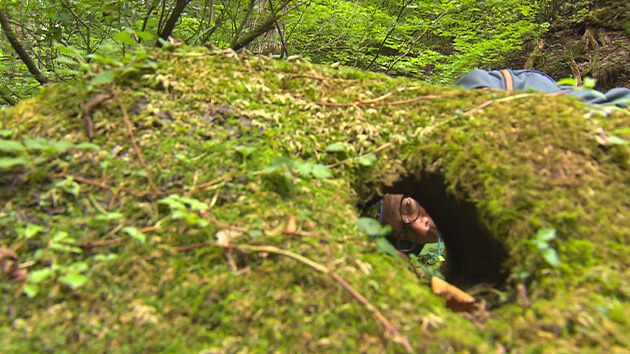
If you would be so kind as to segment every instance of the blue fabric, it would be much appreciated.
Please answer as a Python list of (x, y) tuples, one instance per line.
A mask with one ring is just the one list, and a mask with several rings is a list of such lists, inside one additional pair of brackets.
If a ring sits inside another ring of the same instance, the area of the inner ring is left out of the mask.
[[(575, 88), (575, 86), (567, 85), (557, 85), (555, 80), (541, 72), (533, 70), (515, 70), (507, 69), (512, 75), (514, 90), (532, 90), (550, 93), (554, 93)], [(601, 93), (593, 90), (583, 89), (567, 93), (566, 95), (576, 97), (590, 104), (596, 104), (600, 105), (613, 104), (619, 107), (624, 108), (628, 107), (628, 100), (630, 100), (630, 89), (626, 88), (614, 88), (605, 93)], [(487, 87), (506, 90), (505, 83), (502, 73), (498, 70), (489, 71), (481, 69), (477, 69), (467, 73), (454, 84), (471, 89)]]

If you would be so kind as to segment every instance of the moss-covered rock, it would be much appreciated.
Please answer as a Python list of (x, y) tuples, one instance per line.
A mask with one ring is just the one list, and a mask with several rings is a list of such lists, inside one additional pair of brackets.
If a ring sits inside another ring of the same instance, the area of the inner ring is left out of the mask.
[[(13, 149), (1, 148), (0, 197), (1, 247), (14, 250), (29, 279), (11, 284), (3, 273), (0, 333), (7, 351), (328, 351), (404, 351), (399, 339), (385, 330), (372, 314), (375, 308), (419, 351), (545, 350), (560, 346), (569, 351), (596, 346), (619, 351), (630, 346), (630, 247), (630, 196), (627, 140), (630, 115), (623, 111), (603, 114), (572, 99), (534, 93), (509, 96), (503, 92), (434, 87), (414, 81), (341, 68), (317, 66), (301, 60), (278, 61), (195, 48), (180, 48), (131, 63), (117, 74), (115, 85), (88, 90), (84, 83), (50, 89), (39, 98), (0, 113), (3, 137)], [(449, 279), (490, 304), (467, 316), (452, 313), (406, 262), (384, 254), (355, 225), (362, 206), (384, 191), (406, 192), (420, 200), (441, 230), (447, 249), (447, 261), (442, 270)], [(293, 258), (272, 252), (250, 252), (239, 245), (286, 250), (335, 272), (371, 303), (365, 307), (334, 279)], [(237, 248), (185, 246), (218, 241)], [(93, 122), (94, 145), (87, 144), (86, 121)]]

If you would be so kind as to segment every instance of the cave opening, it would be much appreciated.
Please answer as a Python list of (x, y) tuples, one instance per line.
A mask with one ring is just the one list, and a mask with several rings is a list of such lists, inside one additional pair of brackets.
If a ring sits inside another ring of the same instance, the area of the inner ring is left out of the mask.
[[(440, 231), (442, 240), (446, 249), (446, 261), (439, 269), (449, 282), (463, 288), (481, 284), (497, 286), (503, 283), (507, 275), (506, 261), (508, 256), (506, 245), (496, 237), (492, 233), (481, 219), (474, 203), (462, 197), (457, 197), (447, 191), (444, 177), (440, 173), (424, 172), (419, 175), (402, 177), (390, 186), (381, 185), (370, 188), (375, 195), (365, 196), (362, 200), (369, 200), (365, 205), (358, 206), (363, 210), (379, 201), (384, 194), (405, 194), (417, 200), (433, 220)], [(381, 195), (376, 195), (375, 190), (379, 190)]]

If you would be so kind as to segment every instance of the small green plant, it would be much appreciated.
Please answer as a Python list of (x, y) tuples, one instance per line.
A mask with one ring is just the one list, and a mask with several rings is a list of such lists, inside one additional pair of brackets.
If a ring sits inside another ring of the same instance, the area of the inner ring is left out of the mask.
[[(181, 196), (173, 194), (165, 198), (158, 200), (158, 204), (163, 204), (168, 206), (170, 210), (170, 217), (175, 220), (183, 220), (190, 225), (197, 225), (202, 228), (208, 227), (209, 222), (199, 215), (199, 213), (208, 209), (209, 205), (194, 198)], [(128, 233), (134, 238), (133, 231), (129, 229), (125, 231)]]
[(556, 238), (556, 230), (551, 228), (543, 228), (538, 231), (534, 239), (529, 241), (532, 250), (543, 258), (547, 264), (554, 268), (556, 268), (562, 264), (558, 256), (556, 250), (549, 243)]
[[(48, 240), (45, 248), (40, 249), (36, 251), (33, 257), (33, 261), (41, 261), (46, 260), (51, 263), (49, 266), (30, 272), (23, 288), (24, 293), (29, 297), (34, 297), (40, 292), (40, 285), (46, 280), (55, 278), (60, 282), (68, 286), (73, 290), (82, 287), (89, 279), (84, 273), (88, 268), (88, 264), (83, 261), (77, 261), (66, 264), (57, 263), (57, 256), (70, 253), (75, 254), (82, 254), (83, 250), (77, 246), (77, 240), (75, 236), (63, 231), (57, 231), (43, 238)], [(28, 225), (19, 233), (24, 237), (28, 239), (33, 238), (39, 235), (44, 231), (44, 227), (37, 225)]]
[(6, 139), (14, 134), (14, 129), (4, 130), (0, 124), (0, 170), (9, 170), (17, 166), (34, 167), (43, 163), (51, 158), (57, 157), (71, 150), (97, 150), (101, 148), (98, 145), (87, 142), (76, 144), (63, 140), (57, 141), (47, 140), (42, 138), (21, 140)]

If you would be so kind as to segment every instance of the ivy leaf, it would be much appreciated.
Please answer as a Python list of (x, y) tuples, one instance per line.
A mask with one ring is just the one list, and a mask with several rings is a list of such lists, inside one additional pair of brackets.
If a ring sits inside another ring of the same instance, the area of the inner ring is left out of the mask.
[(321, 179), (324, 179), (332, 177), (332, 174), (326, 165), (318, 164), (313, 164), (312, 168), (311, 173), (314, 177)]
[(364, 166), (372, 166), (377, 160), (377, 159), (376, 155), (372, 154), (360, 158), (357, 160), (359, 164), (363, 165)]
[(331, 152), (343, 152), (347, 151), (346, 147), (342, 144), (337, 142), (336, 143), (332, 143), (328, 145), (325, 149), (326, 151)]
[(83, 286), (90, 279), (86, 276), (78, 273), (72, 273), (74, 272), (63, 275), (59, 279), (59, 281), (69, 286), (70, 286), (70, 288), (74, 290)]

